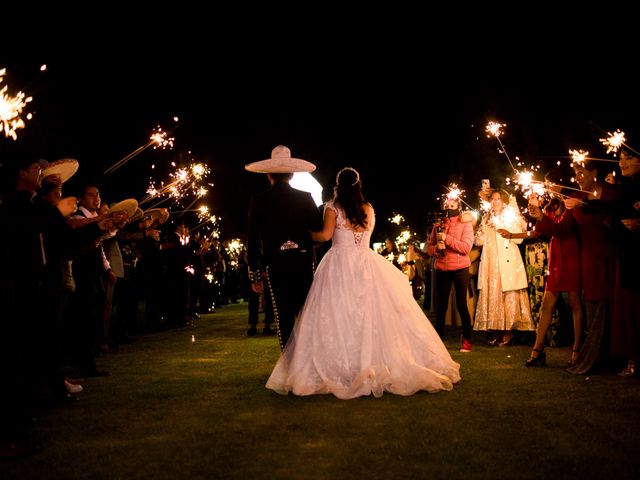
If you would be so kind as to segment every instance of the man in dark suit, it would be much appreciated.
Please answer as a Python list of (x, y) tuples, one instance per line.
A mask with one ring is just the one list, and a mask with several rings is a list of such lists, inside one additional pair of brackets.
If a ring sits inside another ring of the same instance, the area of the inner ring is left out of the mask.
[(316, 169), (315, 165), (302, 159), (292, 158), (289, 148), (281, 145), (273, 148), (271, 158), (246, 165), (245, 169), (252, 172), (266, 173), (271, 184), (268, 190), (253, 197), (249, 208), (248, 229), (248, 257), (249, 271), (252, 290), (257, 293), (263, 293), (265, 281), (268, 285), (281, 349), (283, 350), (293, 329), (295, 319), (303, 305), (312, 282), (315, 267), (313, 246), (310, 232), (322, 229), (322, 217), (310, 193), (292, 188), (289, 184), (294, 172), (310, 172)]

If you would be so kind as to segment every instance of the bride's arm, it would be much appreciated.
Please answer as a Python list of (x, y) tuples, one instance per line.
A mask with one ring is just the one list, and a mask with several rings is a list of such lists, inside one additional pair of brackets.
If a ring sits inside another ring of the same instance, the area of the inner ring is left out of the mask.
[(324, 213), (324, 221), (322, 230), (317, 232), (311, 232), (311, 236), (313, 241), (320, 242), (324, 242), (332, 239), (336, 223), (336, 212), (331, 208), (325, 208)]

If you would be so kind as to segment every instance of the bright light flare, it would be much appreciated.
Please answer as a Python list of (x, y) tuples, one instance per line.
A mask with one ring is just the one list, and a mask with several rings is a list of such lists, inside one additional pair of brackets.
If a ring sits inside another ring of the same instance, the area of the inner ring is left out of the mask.
[(394, 214), (390, 219), (389, 217), (389, 221), (394, 224), (399, 225), (405, 221), (405, 218), (400, 214)]
[(587, 159), (589, 153), (588, 151), (571, 149), (569, 151), (570, 156), (572, 160), (571, 165), (573, 168), (574, 164), (576, 164), (582, 167), (584, 167), (584, 163)]
[(319, 182), (308, 172), (295, 172), (290, 182), (289, 182), (292, 187), (298, 190), (310, 192), (317, 207), (322, 204), (322, 194), (323, 188)]
[(613, 152), (616, 153), (618, 150), (624, 143), (626, 139), (625, 133), (618, 129), (613, 133), (607, 132), (609, 136), (606, 138), (600, 138), (599, 141), (608, 148), (606, 152), (607, 153)]
[(446, 200), (449, 201), (460, 201), (462, 197), (462, 195), (464, 191), (459, 188), (458, 188), (457, 184), (451, 184), (448, 191), (446, 195)]
[(164, 132), (161, 127), (158, 126), (154, 133), (150, 137), (150, 141), (155, 144), (153, 147), (154, 149), (159, 148), (165, 149), (167, 148), (173, 148), (175, 139), (172, 137), (168, 137), (168, 132)]
[[(25, 127), (25, 123), (21, 116), (23, 109), (28, 103), (32, 101), (33, 97), (26, 97), (24, 92), (19, 91), (15, 96), (8, 93), (8, 85), (4, 85), (0, 91), (0, 133), (4, 132), (6, 138), (10, 137), (14, 140), (18, 140), (16, 130), (21, 129)], [(3, 83), (3, 78), (6, 73), (6, 67), (0, 70), (0, 83)], [(31, 114), (28, 114), (27, 119), (31, 119)]]
[(504, 133), (502, 128), (506, 127), (506, 124), (502, 124), (497, 122), (491, 121), (486, 125), (485, 130), (486, 134), (487, 132), (487, 137), (492, 136), (498, 138)]
[(523, 171), (517, 170), (513, 178), (514, 179), (507, 178), (505, 183), (509, 184), (513, 180), (515, 184), (515, 188), (520, 190), (525, 198), (527, 199), (533, 195), (541, 197), (545, 194), (547, 190), (543, 181), (536, 180), (534, 176), (536, 172), (533, 170), (527, 170)]

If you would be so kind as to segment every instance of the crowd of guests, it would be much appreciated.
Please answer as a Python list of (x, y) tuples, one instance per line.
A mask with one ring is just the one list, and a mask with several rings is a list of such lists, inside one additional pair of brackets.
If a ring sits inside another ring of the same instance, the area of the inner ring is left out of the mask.
[(246, 262), (242, 265), (243, 251), (231, 249), (228, 243), (171, 221), (169, 210), (162, 208), (142, 210), (132, 198), (109, 205), (102, 200), (99, 184), (86, 180), (72, 191), (66, 191), (66, 182), (79, 166), (67, 163), (60, 169), (17, 149), (10, 160), (2, 166), (2, 192), (0, 199), (0, 220), (5, 232), (0, 242), (0, 290), (2, 310), (0, 324), (0, 366), (7, 394), (0, 396), (0, 456), (16, 456), (33, 451), (38, 447), (29, 443), (34, 416), (44, 407), (74, 401), (82, 391), (85, 378), (112, 375), (98, 365), (101, 356), (117, 352), (120, 346), (145, 333), (190, 325), (200, 314), (249, 297)]
[[(443, 217), (433, 225), (422, 252), (423, 273), (417, 282), (424, 285), (431, 279), (430, 289), (425, 290), (424, 307), (435, 313), (435, 327), (443, 335), (446, 315), (456, 313), (462, 328), (460, 352), (472, 352), (472, 332), (488, 332), (490, 345), (506, 347), (516, 340), (535, 333), (531, 354), (524, 365), (531, 367), (546, 366), (545, 346), (560, 344), (552, 337), (558, 334), (559, 324), (569, 322), (572, 339), (571, 355), (567, 361), (568, 372), (582, 375), (599, 368), (610, 369), (625, 377), (636, 375), (640, 351), (640, 263), (638, 246), (640, 242), (640, 154), (624, 146), (619, 154), (619, 175), (606, 175), (604, 168), (607, 164), (597, 160), (576, 161), (571, 168), (553, 167), (545, 177), (545, 195), (530, 194), (525, 210), (516, 204), (516, 196), (503, 190), (484, 187), (478, 194), (486, 212), (480, 218), (462, 210), (459, 197), (445, 200)], [(381, 254), (395, 259), (402, 258), (388, 242)], [(475, 252), (481, 252), (477, 270), (471, 265)], [(416, 261), (405, 260), (397, 266), (404, 270)], [(478, 295), (472, 303), (468, 301), (476, 289)], [(456, 299), (450, 299), (453, 287)]]
[[(0, 364), (7, 393), (0, 401), (0, 454), (18, 455), (35, 448), (27, 443), (35, 411), (42, 405), (73, 400), (82, 390), (84, 377), (111, 375), (98, 367), (97, 359), (145, 332), (189, 326), (200, 314), (243, 299), (249, 301), (248, 335), (256, 335), (260, 310), (265, 313), (263, 334), (274, 334), (268, 298), (250, 292), (245, 250), (233, 251), (227, 243), (170, 220), (170, 211), (160, 208), (143, 211), (136, 204), (117, 209), (104, 203), (97, 183), (86, 182), (75, 192), (64, 191), (66, 179), (57, 174), (46, 176), (47, 163), (19, 153), (3, 169), (0, 221), (4, 227), (0, 249), (2, 316), (0, 327)], [(639, 154), (624, 148), (620, 153), (618, 183), (607, 183), (597, 160), (574, 164), (571, 175), (550, 171), (545, 182), (552, 195), (545, 200), (529, 196), (525, 219), (512, 194), (484, 187), (479, 197), (487, 203), (486, 212), (480, 219), (461, 209), (459, 198), (446, 201), (444, 218), (432, 227), (423, 250), (412, 244), (402, 260), (394, 242), (388, 238), (381, 253), (409, 276), (417, 300), (424, 294), (424, 307), (435, 312), (435, 328), (442, 337), (449, 306), (457, 310), (462, 329), (460, 352), (471, 352), (473, 331), (490, 332), (490, 345), (510, 346), (519, 331), (537, 334), (526, 367), (545, 366), (549, 330), (557, 319), (557, 302), (564, 295), (571, 309), (573, 341), (567, 370), (581, 375), (603, 365), (618, 367), (620, 376), (636, 376), (640, 349), (640, 263), (638, 252), (640, 224)], [(572, 176), (581, 188), (565, 190)], [(469, 292), (477, 296), (470, 310)], [(449, 301), (453, 287), (456, 301)]]

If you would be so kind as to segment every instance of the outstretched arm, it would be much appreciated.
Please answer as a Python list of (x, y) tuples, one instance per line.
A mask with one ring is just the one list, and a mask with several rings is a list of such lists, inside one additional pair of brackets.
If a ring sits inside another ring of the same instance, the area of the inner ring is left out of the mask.
[(320, 242), (324, 242), (332, 239), (333, 234), (335, 229), (336, 221), (336, 212), (331, 208), (325, 208), (324, 213), (324, 218), (323, 229), (319, 231), (315, 232), (311, 232), (311, 236), (313, 241)]

